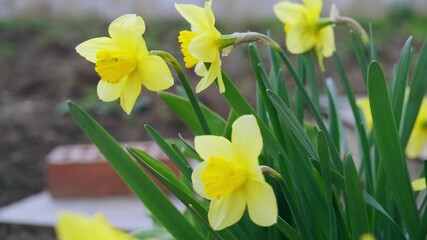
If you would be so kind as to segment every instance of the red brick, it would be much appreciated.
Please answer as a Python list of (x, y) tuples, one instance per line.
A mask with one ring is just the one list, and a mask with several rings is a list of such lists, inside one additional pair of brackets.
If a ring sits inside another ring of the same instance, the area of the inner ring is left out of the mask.
[[(98, 197), (114, 195), (130, 195), (132, 193), (94, 145), (89, 144), (85, 145), (80, 144), (78, 145), (67, 145), (57, 147), (50, 152), (47, 157), (47, 165), (46, 174), (48, 189), (53, 197)], [(173, 170), (178, 175), (178, 169), (158, 147), (154, 142), (130, 142), (122, 145), (135, 147), (143, 150)], [(161, 189), (167, 193), (167, 189), (152, 177)]]

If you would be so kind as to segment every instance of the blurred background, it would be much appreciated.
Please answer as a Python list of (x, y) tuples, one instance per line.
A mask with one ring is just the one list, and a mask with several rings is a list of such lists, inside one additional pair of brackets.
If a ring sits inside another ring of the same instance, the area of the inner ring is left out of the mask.
[[(154, 94), (144, 89), (131, 116), (127, 116), (120, 108), (119, 103), (104, 103), (98, 100), (96, 93), (96, 85), (99, 79), (92, 64), (80, 57), (74, 50), (75, 46), (90, 38), (108, 35), (107, 27), (112, 20), (125, 13), (135, 13), (142, 16), (146, 23), (145, 39), (149, 49), (158, 49), (170, 52), (178, 59), (182, 57), (177, 39), (179, 31), (190, 26), (178, 15), (171, 0), (98, 0), (94, 1), (76, 0), (0, 0), (0, 207), (4, 206), (45, 189), (45, 156), (55, 147), (63, 144), (88, 143), (87, 139), (67, 113), (66, 100), (71, 99), (88, 111), (119, 141), (134, 141), (149, 140), (149, 136), (144, 132), (143, 125), (148, 123), (166, 137), (176, 137), (180, 133), (191, 139), (192, 135)], [(356, 19), (367, 29), (371, 22), (380, 62), (389, 76), (405, 41), (410, 36), (414, 36), (414, 60), (423, 40), (427, 35), (427, 0), (328, 0), (324, 2), (323, 16), (328, 16), (332, 3), (336, 4), (342, 15), (350, 16)], [(224, 34), (248, 31), (270, 32), (274, 40), (284, 46), (283, 26), (275, 17), (272, 9), (277, 0), (214, 0), (213, 7), (217, 20), (217, 28)], [(223, 60), (224, 69), (249, 99), (253, 100), (254, 81), (247, 56), (247, 49), (242, 45)], [(366, 93), (354, 55), (347, 28), (337, 26), (336, 31), (337, 51), (344, 62), (355, 91), (359, 94)], [(0, 239), (7, 240), (42, 239), (46, 240), (55, 239), (53, 229), (6, 224), (0, 224)], [(215, 86), (199, 95), (201, 101), (225, 117), (229, 110)], [(327, 75), (335, 77), (334, 68), (330, 60), (326, 59)], [(183, 0), (179, 3), (191, 3), (202, 6), (205, 1)], [(190, 80), (194, 86), (199, 79), (188, 70)], [(323, 84), (319, 80), (319, 87), (323, 90)]]

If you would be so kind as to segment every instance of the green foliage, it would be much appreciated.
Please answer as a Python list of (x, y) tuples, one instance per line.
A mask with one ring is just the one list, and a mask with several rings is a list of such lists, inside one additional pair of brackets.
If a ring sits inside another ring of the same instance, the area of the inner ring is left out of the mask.
[[(192, 169), (189, 156), (201, 160), (190, 143), (183, 139), (178, 142), (165, 139), (153, 128), (146, 126), (146, 131), (177, 167), (181, 175), (176, 176), (167, 168), (143, 150), (129, 147), (127, 154), (109, 134), (82, 110), (73, 103), (69, 103), (70, 112), (78, 124), (106, 157), (112, 166), (171, 235), (177, 239), (250, 239), (254, 238), (271, 239), (357, 239), (365, 233), (371, 233), (379, 239), (426, 239), (427, 215), (425, 209), (425, 196), (418, 203), (412, 190), (404, 152), (427, 88), (427, 40), (421, 50), (417, 61), (412, 61), (412, 38), (408, 39), (402, 50), (389, 85), (377, 58), (374, 44), (364, 45), (355, 33), (351, 32), (350, 36), (358, 64), (367, 87), (373, 122), (373, 132), (368, 132), (359, 110), (348, 74), (338, 54), (334, 53), (333, 58), (337, 79), (327, 78), (325, 94), (316, 84), (321, 76), (316, 66), (316, 60), (310, 52), (297, 56), (298, 67), (294, 67), (284, 51), (271, 43), (266, 50), (255, 44), (249, 45), (249, 56), (254, 76), (253, 84), (256, 89), (257, 107), (251, 105), (224, 71), (222, 75), (226, 91), (222, 94), (231, 110), (226, 120), (200, 102), (192, 91), (185, 75), (175, 61), (172, 65), (178, 73), (185, 93), (159, 92), (159, 96), (165, 103), (195, 135), (211, 135), (231, 137), (231, 126), (239, 116), (250, 114), (256, 117), (263, 139), (263, 152), (258, 160), (270, 170), (265, 172), (279, 202), (279, 216), (276, 224), (268, 228), (256, 227), (245, 217), (233, 226), (221, 231), (213, 231), (208, 222), (208, 202), (200, 199), (191, 189)], [(348, 153), (340, 112), (340, 100), (336, 88), (337, 81), (342, 86), (350, 107), (355, 124), (354, 128), (359, 154)], [(146, 169), (172, 192), (187, 208), (186, 214), (180, 213), (150, 180), (140, 166)], [(144, 232), (133, 234), (140, 239), (159, 236), (171, 238), (162, 228)], [(295, 84), (297, 93), (293, 95), (289, 94), (288, 84), (291, 80)], [(326, 96), (328, 111), (324, 110), (322, 103), (322, 93)], [(407, 86), (412, 86), (409, 95), (405, 97)], [(130, 156), (141, 164), (136, 164)]]

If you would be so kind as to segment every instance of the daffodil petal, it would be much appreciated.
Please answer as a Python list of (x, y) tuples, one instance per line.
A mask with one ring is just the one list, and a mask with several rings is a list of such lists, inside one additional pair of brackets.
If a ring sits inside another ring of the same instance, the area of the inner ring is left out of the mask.
[(372, 127), (372, 119), (370, 107), (369, 100), (368, 98), (361, 98), (357, 99), (357, 104), (365, 120), (365, 124), (368, 131), (370, 131)]
[(236, 190), (236, 191), (227, 196), (219, 198), (220, 199), (215, 198), (211, 200), (210, 206), (208, 214), (208, 219), (210, 224), (214, 230), (221, 230), (225, 228), (234, 224), (240, 220), (243, 215), (244, 211), (246, 207), (246, 202), (244, 194), (242, 190)]
[(83, 215), (74, 213), (61, 213), (59, 217), (59, 221), (57, 227), (56, 225), (56, 230), (59, 240), (96, 240), (100, 239), (105, 240), (131, 240), (134, 239), (122, 232), (111, 227), (103, 216), (99, 215), (94, 218), (89, 218)]
[(224, 93), (225, 91), (225, 87), (222, 76), (221, 67), (220, 65), (217, 70), (214, 70), (218, 72), (217, 74), (216, 72), (217, 77), (217, 81), (219, 90), (220, 93)]
[(159, 91), (167, 89), (173, 85), (174, 83), (172, 75), (165, 61), (161, 57), (153, 55), (150, 55), (143, 59), (139, 62), (138, 69), (141, 75), (142, 83), (148, 90), (153, 91)]
[(141, 35), (144, 29), (145, 31), (145, 26), (144, 22), (141, 17), (131, 14), (129, 15), (125, 15), (117, 19), (110, 24), (109, 29), (109, 33), (114, 42), (122, 49), (126, 51), (131, 53), (136, 51), (137, 44), (142, 37)]
[(96, 63), (96, 56), (99, 50), (105, 50), (118, 51), (121, 49), (114, 42), (111, 38), (105, 37), (100, 37), (98, 38), (93, 38), (81, 43), (75, 48), (77, 53), (78, 53), (87, 60), (91, 62)]
[(196, 32), (210, 29), (210, 26), (208, 18), (206, 15), (205, 9), (202, 8), (191, 4), (179, 4), (175, 3), (175, 7), (182, 17), (191, 24), (192, 31)]
[(205, 14), (207, 18), (208, 23), (211, 28), (214, 28), (215, 21), (215, 17), (212, 10), (212, 2), (211, 0), (206, 2), (205, 1), (205, 6), (204, 11), (205, 9)]
[(120, 97), (122, 90), (124, 80), (128, 77), (124, 77), (122, 81), (121, 79), (118, 83), (114, 84), (103, 81), (102, 80), (98, 82), (97, 88), (97, 92), (98, 96), (101, 100), (105, 102), (109, 102), (114, 101)]
[(222, 92), (225, 90), (224, 87), (222, 80), (221, 71), (221, 65), (220, 67), (221, 62), (218, 58), (218, 61), (214, 61), (209, 68), (208, 72), (207, 73), (200, 81), (197, 85), (196, 88), (196, 92), (198, 93), (204, 90), (212, 84), (217, 77), (221, 76), (220, 92)]
[(316, 45), (314, 49), (315, 51), (316, 56), (319, 66), (320, 69), (323, 73), (325, 70), (324, 64), (323, 62), (322, 49), (320, 45), (321, 44), (316, 43)]
[(314, 28), (309, 26), (303, 25), (291, 25), (293, 26), (289, 26), (286, 36), (286, 45), (288, 50), (293, 54), (298, 54), (303, 53), (311, 49), (315, 46), (316, 42), (315, 34), (314, 32)]
[(134, 43), (128, 45), (133, 45), (134, 47), (133, 49), (129, 49), (127, 45), (125, 48), (126, 49), (132, 53), (133, 55), (137, 56), (137, 59), (143, 59), (147, 57), (148, 55), (148, 50), (145, 41), (142, 37), (138, 37), (134, 39)]
[(207, 160), (213, 156), (220, 156), (224, 158), (226, 160), (232, 160), (233, 155), (232, 152), (232, 146), (229, 140), (223, 137), (210, 135), (207, 135), (203, 136), (196, 136), (194, 142), (196, 152), (198, 153), (203, 160)]
[(129, 115), (132, 110), (135, 103), (141, 91), (141, 82), (139, 74), (138, 74), (134, 72), (134, 73), (129, 74), (127, 78), (123, 84), (124, 84), (122, 90), (120, 100), (120, 104), (124, 111)]
[[(93, 237), (90, 233), (96, 224), (92, 221), (81, 215), (75, 214), (65, 213), (61, 213), (59, 217), (58, 223), (56, 227), (56, 231), (57, 235), (60, 240), (75, 240), (73, 239), (89, 240)], [(80, 231), (76, 231), (77, 228)]]
[(188, 49), (192, 56), (193, 56), (197, 59), (204, 62), (209, 62), (211, 63), (219, 59), (219, 52), (217, 42), (218, 37), (220, 37), (215, 34), (211, 34), (210, 32), (205, 34), (201, 34), (193, 38), (188, 47)]
[(276, 223), (278, 214), (278, 210), (276, 198), (273, 190), (271, 186), (264, 181), (253, 181), (249, 180), (245, 186), (245, 195), (248, 207), (249, 216), (254, 223), (260, 226), (270, 226)]
[(424, 147), (426, 143), (427, 138), (427, 134), (420, 130), (416, 128), (419, 128), (416, 123), (415, 126), (411, 134), (405, 151), (408, 158), (413, 159), (419, 157), (420, 154)]
[(131, 31), (137, 35), (141, 36), (145, 31), (145, 24), (143, 19), (135, 14), (126, 14), (120, 17), (119, 17), (113, 21), (110, 25), (108, 30), (110, 35), (113, 39), (117, 38), (121, 38), (121, 34), (122, 34), (124, 29), (125, 30)]
[(318, 42), (321, 43), (321, 52), (324, 57), (328, 57), (332, 56), (333, 52), (335, 52), (336, 48), (335, 47), (335, 42), (333, 28), (332, 26), (326, 26), (321, 29), (318, 36), (319, 38)]
[(426, 179), (424, 178), (419, 178), (421, 179), (417, 179), (413, 181), (412, 180), (412, 185), (413, 191), (421, 191), (425, 189), (426, 189)]
[(196, 87), (196, 93), (200, 93), (201, 92), (211, 85), (215, 79), (215, 78), (210, 77), (213, 76), (209, 74), (205, 76), (199, 81), (199, 82)]
[(208, 71), (204, 63), (205, 62), (198, 62), (196, 65), (194, 70), (197, 75), (201, 77), (206, 76), (208, 73)]
[(285, 24), (293, 24), (302, 22), (306, 22), (306, 21), (308, 14), (308, 9), (303, 5), (302, 4), (285, 1), (286, 2), (282, 2), (275, 4), (273, 9), (276, 15), (281, 22)]
[(263, 145), (262, 136), (255, 117), (252, 115), (245, 115), (240, 117), (233, 123), (232, 128), (232, 145), (234, 157), (243, 163), (247, 164), (250, 166), (258, 166), (258, 157), (261, 153)]
[(197, 193), (204, 198), (209, 199), (211, 198), (208, 196), (207, 196), (205, 188), (203, 183), (201, 179), (201, 175), (205, 168), (208, 162), (207, 161), (203, 161), (205, 162), (202, 162), (197, 166), (193, 169), (192, 176), (191, 175), (193, 187), (196, 192)]
[(322, 7), (322, 0), (303, 0), (304, 5), (306, 6), (309, 11), (311, 16), (314, 18), (318, 18), (320, 15)]

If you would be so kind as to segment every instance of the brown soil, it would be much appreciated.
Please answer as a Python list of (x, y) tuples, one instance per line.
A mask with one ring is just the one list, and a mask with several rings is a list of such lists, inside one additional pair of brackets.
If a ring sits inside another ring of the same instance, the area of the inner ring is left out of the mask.
[[(143, 101), (131, 116), (124, 115), (117, 103), (103, 103), (97, 100), (94, 90), (99, 79), (93, 69), (93, 65), (82, 58), (73, 50), (78, 43), (97, 35), (80, 31), (76, 29), (69, 29), (53, 36), (46, 35), (46, 30), (32, 27), (22, 27), (11, 29), (0, 25), (0, 88), (0, 206), (3, 206), (45, 189), (44, 171), (45, 157), (56, 145), (89, 142), (69, 115), (65, 113), (65, 100), (70, 99), (75, 100), (86, 109), (115, 137), (121, 141), (137, 141), (150, 139), (143, 129), (143, 124), (149, 124), (168, 137), (176, 137), (179, 132), (190, 138), (191, 134), (182, 124), (153, 93), (143, 90)], [(253, 99), (253, 79), (245, 51), (239, 49), (224, 61), (224, 69), (235, 79), (239, 79), (239, 86), (249, 98)], [(22, 240), (27, 239), (54, 239), (53, 229), (0, 224), (0, 239)], [(228, 109), (214, 86), (199, 96), (203, 102), (224, 116), (228, 113)], [(155, 47), (169, 51), (178, 56), (176, 38), (178, 30), (170, 31), (160, 31), (158, 42), (152, 41)], [(345, 65), (350, 67), (350, 79), (361, 79), (353, 57), (344, 56)], [(382, 50), (380, 54), (385, 53), (388, 62), (397, 60), (398, 52)], [(400, 49), (404, 41), (403, 37), (392, 41), (390, 49)], [(391, 64), (387, 64), (386, 71), (390, 72)], [(360, 86), (360, 80), (356, 80), (355, 86)], [(10, 47), (4, 51), (2, 45)], [(189, 78), (196, 80), (191, 73)]]

